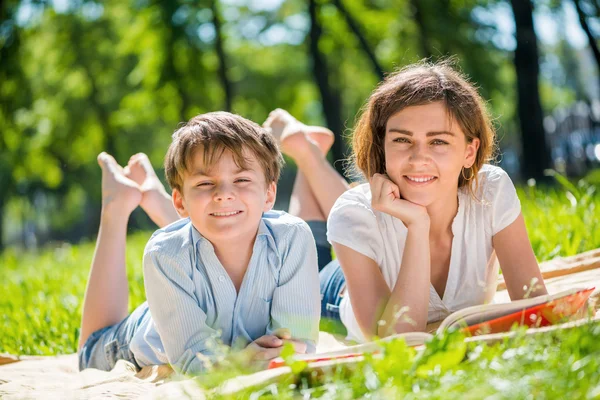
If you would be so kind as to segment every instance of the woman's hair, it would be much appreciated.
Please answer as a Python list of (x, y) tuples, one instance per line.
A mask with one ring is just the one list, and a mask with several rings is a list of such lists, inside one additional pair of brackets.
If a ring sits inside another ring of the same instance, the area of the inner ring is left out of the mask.
[(461, 172), (458, 183), (459, 188), (465, 186), (473, 179), (476, 183), (468, 188), (473, 196), (478, 186), (478, 172), (484, 163), (492, 159), (495, 147), (495, 131), (484, 102), (474, 86), (469, 82), (467, 77), (453, 68), (450, 62), (446, 61), (435, 64), (423, 62), (407, 66), (387, 76), (372, 93), (359, 118), (352, 137), (354, 168), (359, 171), (368, 179), (376, 173), (385, 173), (385, 161), (384, 142), (387, 121), (396, 113), (406, 108), (441, 101), (452, 118), (459, 124), (469, 143), (475, 138), (481, 141), (473, 166)]

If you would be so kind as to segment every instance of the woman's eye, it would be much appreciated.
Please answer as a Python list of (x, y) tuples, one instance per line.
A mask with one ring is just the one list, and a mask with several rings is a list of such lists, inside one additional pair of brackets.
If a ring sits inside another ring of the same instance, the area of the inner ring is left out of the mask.
[(431, 144), (436, 145), (445, 145), (449, 143), (442, 140), (438, 139), (436, 139), (432, 141)]
[(401, 137), (397, 137), (399, 138), (396, 138), (392, 141), (399, 143), (410, 143), (410, 142), (407, 138)]

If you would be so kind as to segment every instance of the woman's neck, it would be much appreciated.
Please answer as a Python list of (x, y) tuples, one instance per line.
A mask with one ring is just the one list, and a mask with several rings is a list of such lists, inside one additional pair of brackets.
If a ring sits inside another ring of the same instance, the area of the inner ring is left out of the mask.
[(457, 214), (459, 205), (458, 200), (458, 192), (455, 193), (437, 201), (427, 207), (427, 209), (430, 219), (430, 238), (435, 240), (440, 239), (447, 235), (451, 230), (453, 221)]

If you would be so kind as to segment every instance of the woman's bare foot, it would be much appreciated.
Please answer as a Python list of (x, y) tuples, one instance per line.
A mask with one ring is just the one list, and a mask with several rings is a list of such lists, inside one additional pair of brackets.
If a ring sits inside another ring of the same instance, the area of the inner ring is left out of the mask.
[(315, 126), (308, 126), (300, 122), (285, 110), (281, 109), (275, 109), (269, 115), (263, 126), (271, 131), (273, 135), (280, 144), (283, 153), (293, 158), (296, 158), (312, 144), (317, 146), (323, 155), (327, 154), (335, 139), (333, 133), (327, 128)]
[(166, 191), (162, 183), (156, 174), (147, 155), (143, 153), (137, 153), (131, 157), (127, 165), (124, 170), (126, 176), (138, 184), (142, 195), (140, 205), (153, 221), (160, 227), (165, 226), (179, 219), (179, 218), (172, 204), (171, 197)]
[(112, 156), (105, 152), (98, 154), (97, 160), (102, 170), (102, 206), (103, 210), (109, 209), (126, 213), (127, 217), (139, 205), (142, 199), (142, 193), (137, 183), (125, 176), (124, 170), (115, 160)]

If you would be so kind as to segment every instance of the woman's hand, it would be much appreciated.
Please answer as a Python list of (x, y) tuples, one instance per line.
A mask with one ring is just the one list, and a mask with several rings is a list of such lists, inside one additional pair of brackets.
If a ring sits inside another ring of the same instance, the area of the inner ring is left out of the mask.
[(369, 182), (372, 196), (372, 205), (373, 209), (386, 213), (401, 220), (407, 228), (416, 223), (421, 224), (429, 224), (429, 216), (426, 208), (422, 206), (401, 198), (399, 187), (385, 174), (374, 174)]

